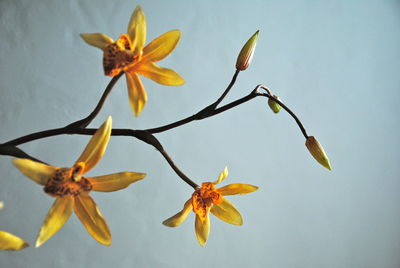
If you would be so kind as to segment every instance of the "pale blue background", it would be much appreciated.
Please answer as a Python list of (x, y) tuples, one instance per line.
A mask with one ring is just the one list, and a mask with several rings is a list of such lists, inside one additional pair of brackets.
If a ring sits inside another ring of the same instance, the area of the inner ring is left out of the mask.
[[(231, 171), (226, 183), (240, 182), (260, 185), (260, 190), (250, 195), (229, 198), (242, 213), (245, 223), (243, 227), (231, 226), (213, 217), (210, 237), (205, 249), (197, 245), (192, 214), (181, 227), (170, 229), (160, 223), (180, 209), (193, 190), (178, 178), (156, 150), (135, 139), (113, 137), (102, 161), (89, 175), (99, 175), (125, 170), (147, 172), (149, 177), (122, 192), (92, 194), (112, 229), (113, 245), (109, 248), (94, 241), (74, 215), (64, 228), (39, 249), (31, 247), (19, 252), (0, 252), (0, 267), (245, 267), (285, 268), (290, 267), (373, 267), (390, 268), (400, 267), (400, 169), (399, 165), (400, 35), (400, 1), (187, 1), (22, 1), (0, 0), (0, 91), (1, 142), (32, 132), (62, 126), (87, 115), (99, 98), (109, 79), (102, 74), (101, 51), (87, 45), (78, 37), (81, 32), (103, 32), (114, 38), (125, 32), (131, 13), (137, 4), (141, 4), (147, 17), (148, 41), (171, 29), (179, 29), (183, 32), (180, 44), (170, 57), (160, 63), (179, 72), (187, 80), (183, 87), (165, 87), (143, 78), (150, 99), (141, 116), (134, 119), (129, 108), (125, 82), (122, 78), (92, 126), (97, 127), (111, 113), (115, 127), (143, 128), (154, 127), (188, 116), (214, 101), (230, 81), (237, 55), (244, 42), (259, 28), (260, 36), (253, 63), (249, 69), (241, 74), (227, 101), (246, 95), (259, 83), (267, 84), (302, 120), (310, 135), (316, 135), (328, 153), (333, 167), (332, 173), (318, 165), (309, 155), (304, 145), (304, 139), (294, 122), (286, 113), (275, 115), (267, 108), (265, 99), (256, 99), (219, 116), (193, 123), (157, 136), (181, 169), (197, 182), (214, 179), (226, 164)], [(0, 163), (0, 200), (5, 201), (5, 209), (0, 212), (0, 228), (21, 236), (32, 244), (53, 199), (45, 195), (40, 187), (22, 176), (12, 165), (9, 157), (2, 156)], [(55, 165), (70, 166), (78, 156), (89, 138), (85, 136), (59, 136), (20, 146), (31, 154)]]

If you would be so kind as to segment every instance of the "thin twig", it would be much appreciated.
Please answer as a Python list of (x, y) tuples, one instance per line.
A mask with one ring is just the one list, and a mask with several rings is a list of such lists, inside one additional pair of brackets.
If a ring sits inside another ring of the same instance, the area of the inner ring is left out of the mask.
[(71, 127), (79, 127), (84, 128), (88, 126), (97, 115), (99, 113), (105, 102), (105, 101), (112, 90), (119, 79), (124, 73), (125, 72), (121, 72), (121, 73), (115, 76), (111, 79), (99, 101), (94, 110), (85, 118), (72, 123), (66, 126), (66, 128)]
[(268, 94), (269, 93), (257, 93), (257, 95), (266, 97), (270, 99), (271, 99), (277, 103), (285, 110), (291, 115), (296, 122), (305, 138), (308, 139), (309, 137), (303, 125), (299, 119), (294, 113), (294, 112), (289, 109), (286, 105), (279, 100), (273, 96)]
[[(196, 120), (201, 120), (218, 114), (226, 111), (244, 103), (258, 96), (268, 97), (276, 102), (280, 105), (295, 119), (303, 134), (307, 139), (308, 136), (302, 124), (295, 114), (285, 105), (280, 101), (273, 97), (270, 90), (266, 87), (262, 85), (258, 85), (250, 94), (234, 101), (219, 108), (217, 107), (227, 95), (235, 83), (239, 72), (237, 69), (229, 85), (218, 99), (212, 104), (203, 109), (199, 112), (193, 115), (178, 121), (159, 127), (145, 130), (123, 129), (113, 129), (111, 135), (114, 136), (131, 136), (139, 139), (151, 145), (159, 151), (179, 177), (196, 190), (199, 186), (183, 173), (175, 164), (156, 137), (152, 134), (163, 132), (180, 126)], [(93, 111), (85, 118), (72, 123), (64, 127), (47, 130), (29, 134), (9, 141), (0, 145), (0, 155), (9, 155), (19, 157), (28, 158), (40, 162), (41, 161), (30, 156), (15, 146), (39, 139), (54, 136), (66, 134), (70, 134), (93, 135), (97, 129), (92, 129), (86, 128), (97, 115), (103, 106), (107, 97), (110, 93), (116, 83), (123, 73), (114, 77), (107, 86), (101, 98)], [(262, 88), (268, 93), (259, 93), (257, 89)]]
[(212, 116), (218, 105), (219, 105), (229, 92), (235, 83), (238, 75), (240, 71), (236, 70), (229, 84), (225, 90), (219, 98), (213, 103), (204, 108), (195, 114), (193, 115), (172, 123), (159, 127), (148, 129), (145, 130), (147, 131), (154, 134), (166, 131), (170, 129), (175, 128), (193, 121), (195, 120), (199, 120)]

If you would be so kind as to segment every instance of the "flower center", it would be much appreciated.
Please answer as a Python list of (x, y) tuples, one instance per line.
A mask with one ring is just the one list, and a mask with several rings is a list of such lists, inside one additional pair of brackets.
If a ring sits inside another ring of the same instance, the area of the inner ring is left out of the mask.
[(199, 216), (202, 221), (204, 221), (207, 215), (213, 204), (218, 204), (222, 202), (222, 196), (216, 189), (213, 183), (207, 182), (202, 184), (201, 188), (195, 191), (192, 196), (192, 201), (193, 211)]
[(81, 162), (76, 164), (71, 168), (61, 168), (55, 171), (52, 177), (49, 178), (43, 190), (48, 194), (55, 197), (59, 197), (67, 195), (71, 195), (76, 196), (83, 192), (88, 192), (93, 189), (90, 181), (82, 176), (83, 171), (84, 167), (84, 163)]
[(137, 54), (138, 55), (134, 54), (128, 35), (122, 34), (118, 40), (114, 43), (109, 45), (104, 49), (103, 62), (103, 66), (105, 75), (111, 76), (115, 76), (117, 75), (126, 68), (135, 63), (140, 61), (141, 53)]

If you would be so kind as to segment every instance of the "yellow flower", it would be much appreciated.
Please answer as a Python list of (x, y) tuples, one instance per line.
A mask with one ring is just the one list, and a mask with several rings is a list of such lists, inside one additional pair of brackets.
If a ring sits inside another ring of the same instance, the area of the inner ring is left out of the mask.
[[(29, 244), (20, 238), (10, 233), (3, 231), (0, 230), (0, 250), (20, 250), (25, 248), (29, 246)], [(0, 202), (0, 209), (2, 209), (4, 205), (3, 202)]]
[(146, 46), (144, 46), (146, 38), (146, 22), (144, 14), (140, 6), (137, 6), (132, 15), (128, 27), (127, 34), (121, 34), (118, 40), (114, 43), (113, 39), (104, 34), (97, 33), (87, 34), (80, 34), (84, 41), (90, 45), (97, 47), (103, 50), (103, 64), (105, 75), (111, 76), (115, 76), (122, 72), (125, 72), (127, 82), (129, 99), (132, 110), (137, 117), (140, 114), (147, 100), (147, 94), (138, 73), (158, 83), (165, 85), (176, 86), (184, 84), (184, 79), (173, 70), (161, 67), (154, 63), (166, 58), (173, 50), (176, 46), (180, 38), (180, 30), (173, 30), (168, 32), (155, 39)]
[(111, 135), (111, 127), (112, 121), (110, 116), (105, 123), (98, 129), (91, 139), (83, 152), (72, 168), (61, 168), (44, 164), (27, 159), (14, 159), (13, 163), (22, 173), (37, 183), (44, 186), (44, 191), (48, 194), (56, 198), (44, 221), (36, 241), (36, 247), (40, 246), (57, 232), (65, 224), (74, 209), (76, 214), (87, 230), (98, 242), (107, 245), (111, 245), (111, 236), (109, 228), (106, 222), (93, 199), (88, 195), (91, 190), (95, 191), (106, 192), (116, 191), (127, 187), (132, 183), (144, 178), (146, 174), (131, 172), (124, 172), (95, 177), (83, 177), (83, 175), (93, 168), (99, 161), (103, 155)]
[(251, 193), (259, 188), (256, 186), (245, 184), (230, 184), (220, 188), (215, 188), (215, 185), (219, 183), (228, 176), (228, 170), (226, 167), (220, 174), (218, 180), (214, 182), (206, 182), (202, 184), (202, 186), (193, 193), (191, 198), (185, 203), (183, 209), (175, 215), (164, 221), (163, 224), (170, 227), (174, 227), (179, 226), (187, 217), (191, 210), (196, 214), (195, 225), (195, 230), (198, 241), (204, 247), (209, 236), (210, 228), (209, 212), (210, 212), (225, 222), (236, 225), (242, 225), (243, 221), (239, 212), (224, 196), (229, 195), (244, 194)]

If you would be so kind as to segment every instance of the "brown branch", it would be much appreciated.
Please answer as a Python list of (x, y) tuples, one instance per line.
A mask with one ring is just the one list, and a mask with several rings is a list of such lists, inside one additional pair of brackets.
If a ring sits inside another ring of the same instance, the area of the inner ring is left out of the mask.
[(46, 163), (29, 155), (22, 150), (17, 147), (12, 145), (0, 144), (0, 155), (7, 155), (16, 157), (21, 158), (25, 158), (38, 162), (46, 164)]
[(278, 99), (268, 93), (258, 93), (259, 96), (263, 96), (268, 98), (271, 99), (277, 103), (285, 110), (291, 115), (296, 122), (305, 138), (306, 140), (309, 137), (303, 125), (299, 119), (294, 113), (294, 112), (290, 110), (287, 106)]
[(195, 120), (199, 120), (212, 116), (218, 105), (219, 105), (229, 92), (235, 83), (238, 75), (240, 71), (236, 70), (231, 80), (231, 81), (225, 90), (219, 98), (213, 103), (204, 108), (195, 114), (193, 115), (172, 123), (159, 127), (148, 129), (145, 130), (147, 131), (154, 134), (166, 131), (170, 129), (175, 128), (193, 121)]
[[(181, 179), (196, 190), (199, 186), (183, 173), (175, 164), (156, 137), (152, 134), (163, 132), (183, 125), (196, 120), (201, 120), (218, 114), (226, 111), (244, 103), (258, 96), (267, 97), (274, 100), (286, 110), (295, 120), (299, 126), (304, 136), (308, 138), (305, 129), (295, 114), (285, 105), (280, 101), (273, 97), (271, 93), (267, 87), (259, 85), (249, 94), (217, 109), (218, 106), (226, 96), (234, 85), (240, 71), (236, 70), (229, 84), (223, 93), (215, 102), (193, 115), (178, 121), (163, 126), (145, 130), (123, 129), (113, 129), (111, 135), (116, 136), (131, 136), (141, 140), (151, 145), (161, 153), (171, 167)], [(104, 104), (106, 99), (119, 79), (124, 74), (122, 73), (111, 79), (98, 103), (93, 111), (86, 117), (70, 124), (64, 127), (47, 130), (29, 134), (9, 141), (0, 145), (0, 155), (8, 155), (22, 158), (26, 158), (41, 162), (43, 162), (27, 154), (15, 146), (39, 139), (54, 136), (66, 134), (70, 134), (93, 135), (97, 129), (92, 129), (86, 128), (97, 115), (100, 111)], [(258, 93), (258, 88), (263, 88), (268, 93)]]
[[(183, 173), (177, 166), (154, 135), (144, 130), (122, 129), (112, 129), (111, 136), (129, 136), (134, 137), (150, 145), (151, 145), (161, 153), (171, 167), (181, 179), (195, 189), (197, 189), (199, 186)], [(47, 137), (68, 134), (93, 135), (98, 130), (91, 128), (82, 128), (75, 126), (71, 126), (69, 127), (56, 129), (44, 131), (32, 134), (25, 136), (26, 140), (22, 139), (15, 139), (20, 142), (20, 144), (30, 141)], [(27, 158), (36, 161), (45, 163), (41, 161), (30, 156), (23, 151), (18, 148), (14, 145), (10, 144), (0, 144), (0, 155), (7, 155), (16, 157), (21, 158)]]
[(106, 99), (119, 79), (124, 73), (125, 72), (121, 72), (121, 73), (113, 77), (107, 86), (94, 110), (85, 118), (72, 123), (66, 126), (66, 128), (71, 127), (79, 127), (84, 128), (88, 126), (97, 115), (100, 111), (104, 104)]

